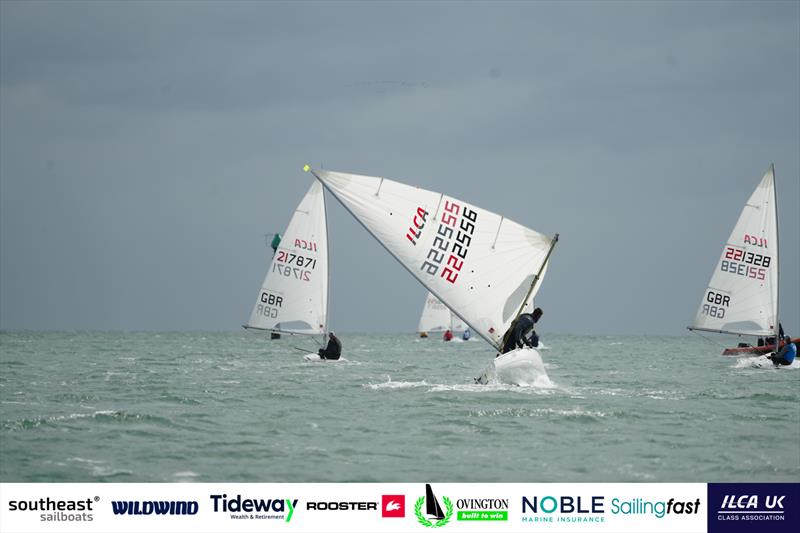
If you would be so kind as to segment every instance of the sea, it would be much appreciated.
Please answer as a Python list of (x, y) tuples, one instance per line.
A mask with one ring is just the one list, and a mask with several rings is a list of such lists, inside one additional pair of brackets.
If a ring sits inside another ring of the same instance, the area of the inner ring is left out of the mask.
[(422, 340), (409, 334), (341, 334), (344, 361), (313, 363), (303, 361), (303, 351), (318, 349), (312, 338), (288, 337), (277, 340), (246, 332), (53, 332), (7, 331), (0, 333), (0, 482), (643, 482), (797, 481), (800, 477), (800, 369), (752, 369), (747, 358), (722, 357), (720, 344), (694, 335), (670, 337), (544, 335), (542, 354), (549, 379), (534, 386), (478, 385), (472, 381), (495, 355), (483, 340), (445, 343), (437, 336)]

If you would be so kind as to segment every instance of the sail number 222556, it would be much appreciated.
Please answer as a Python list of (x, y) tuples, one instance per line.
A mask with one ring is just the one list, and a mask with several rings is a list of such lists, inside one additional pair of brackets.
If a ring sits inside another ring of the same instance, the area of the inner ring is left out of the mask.
[(477, 219), (477, 212), (466, 206), (462, 206), (454, 201), (446, 200), (443, 213), (433, 242), (420, 269), (432, 276), (438, 275), (450, 283), (455, 283), (463, 267), (472, 239)]

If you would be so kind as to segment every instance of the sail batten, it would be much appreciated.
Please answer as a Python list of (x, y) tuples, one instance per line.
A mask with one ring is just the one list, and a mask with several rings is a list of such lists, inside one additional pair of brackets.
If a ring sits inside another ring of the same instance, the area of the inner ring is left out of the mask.
[[(423, 285), (474, 331), (494, 347), (499, 348), (504, 334), (514, 317), (504, 316), (503, 309), (522, 282), (540, 270), (551, 244), (549, 238), (506, 218), (445, 194), (407, 185), (389, 179), (313, 169), (313, 173), (325, 187), (370, 234)], [(511, 306), (516, 310), (523, 304), (524, 291)], [(379, 198), (374, 195), (379, 179), (381, 190)], [(535, 289), (529, 298), (534, 299)]]
[(774, 169), (771, 165), (755, 190), (747, 201), (733, 230), (723, 247), (723, 251), (702, 299), (693, 323), (688, 329), (753, 336), (773, 336), (777, 330), (778, 298), (778, 251), (777, 218), (774, 176)]

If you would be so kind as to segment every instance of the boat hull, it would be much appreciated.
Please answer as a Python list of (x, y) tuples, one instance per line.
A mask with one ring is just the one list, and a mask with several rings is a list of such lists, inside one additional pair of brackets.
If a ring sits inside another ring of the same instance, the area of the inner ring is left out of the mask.
[(791, 369), (800, 368), (800, 360), (796, 359), (789, 365), (776, 365), (765, 355), (758, 357), (754, 357), (750, 365), (752, 368), (769, 369)]
[(328, 362), (333, 363), (346, 361), (347, 360), (341, 357), (338, 359), (324, 359), (320, 357), (317, 353), (308, 353), (303, 357), (306, 362), (323, 362), (321, 363)]
[[(765, 354), (776, 351), (774, 343), (769, 345), (761, 346), (751, 346), (731, 348), (726, 348), (722, 353), (722, 355), (731, 356), (743, 356), (757, 354)], [(791, 340), (800, 350), (800, 338), (795, 338)], [(780, 345), (783, 347), (784, 343)]]
[(549, 381), (541, 356), (535, 348), (520, 348), (501, 355), (495, 358), (475, 381), (480, 384), (486, 384), (494, 382), (523, 386), (532, 386), (538, 382)]

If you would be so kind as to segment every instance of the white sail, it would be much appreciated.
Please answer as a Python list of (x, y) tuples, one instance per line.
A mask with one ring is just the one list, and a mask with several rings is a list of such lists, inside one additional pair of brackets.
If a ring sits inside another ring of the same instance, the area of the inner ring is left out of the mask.
[(437, 298), (429, 292), (426, 298), (422, 314), (420, 318), (417, 330), (419, 332), (433, 332), (442, 331), (450, 328), (451, 316), (450, 310)]
[(417, 329), (418, 332), (442, 332), (449, 329), (455, 334), (462, 334), (468, 327), (464, 322), (450, 311), (438, 298), (429, 292), (426, 298), (422, 314)]
[(282, 333), (317, 335), (323, 335), (326, 331), (328, 292), (328, 251), (326, 213), (323, 188), (318, 181), (314, 181), (293, 215), (281, 241), (272, 259), (248, 323), (245, 327)]
[(360, 223), (416, 278), (469, 326), (496, 348), (500, 347), (503, 335), (519, 311), (536, 275), (546, 260), (552, 241), (547, 237), (499, 215), (446, 195), (381, 178), (320, 170), (311, 171)]
[(693, 324), (689, 329), (757, 336), (775, 335), (778, 309), (778, 244), (776, 198), (774, 179), (774, 169), (772, 164), (745, 206), (726, 244), (703, 297)]

